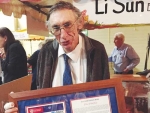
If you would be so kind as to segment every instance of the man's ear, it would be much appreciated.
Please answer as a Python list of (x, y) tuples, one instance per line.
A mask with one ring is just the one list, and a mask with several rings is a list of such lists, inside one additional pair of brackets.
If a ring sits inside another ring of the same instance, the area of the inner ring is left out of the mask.
[(79, 16), (78, 23), (78, 30), (82, 30), (84, 26), (84, 19), (82, 15), (80, 18)]

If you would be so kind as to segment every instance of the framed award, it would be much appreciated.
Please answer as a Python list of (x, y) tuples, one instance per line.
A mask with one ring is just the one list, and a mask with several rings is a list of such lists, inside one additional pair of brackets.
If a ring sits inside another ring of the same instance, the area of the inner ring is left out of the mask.
[(9, 100), (14, 102), (17, 107), (18, 107), (19, 111), (19, 113), (126, 113), (125, 105), (124, 90), (122, 86), (122, 80), (117, 78), (113, 79), (111, 79), (84, 83), (65, 86), (50, 88), (41, 89), (29, 91), (25, 91), (16, 93), (9, 94)]

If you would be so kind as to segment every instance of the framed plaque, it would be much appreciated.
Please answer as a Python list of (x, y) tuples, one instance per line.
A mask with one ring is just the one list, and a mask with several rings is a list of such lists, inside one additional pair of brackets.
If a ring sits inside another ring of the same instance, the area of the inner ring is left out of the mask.
[(122, 75), (117, 74), (116, 75), (112, 75), (111, 78), (118, 78), (122, 79), (122, 86), (124, 87), (125, 91), (125, 100), (127, 111), (133, 113), (148, 113), (148, 100), (147, 96), (148, 88), (146, 88), (148, 82), (148, 78), (147, 80), (146, 76), (138, 75), (130, 74), (132, 75), (127, 74), (127, 75), (120, 74)]
[(131, 74), (113, 74), (112, 76), (111, 74), (111, 79), (114, 78), (118, 78), (122, 79), (123, 82), (148, 82), (147, 78), (146, 77), (146, 76), (139, 75)]
[(52, 88), (48, 88), (30, 91), (19, 92), (17, 93), (9, 94), (9, 100), (14, 102), (17, 107), (18, 107), (19, 111), (19, 113), (126, 113), (125, 104), (124, 94), (124, 90), (122, 86), (122, 82), (121, 79), (114, 79), (104, 80), (98, 81), (85, 83), (72, 85), (65, 86)]

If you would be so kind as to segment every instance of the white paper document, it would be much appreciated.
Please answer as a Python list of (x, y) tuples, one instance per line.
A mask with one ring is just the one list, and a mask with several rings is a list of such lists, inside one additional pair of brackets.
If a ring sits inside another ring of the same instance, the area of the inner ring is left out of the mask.
[(112, 113), (110, 102), (110, 98), (109, 95), (101, 95), (103, 96), (99, 96), (87, 98), (74, 100), (71, 100), (71, 103), (72, 113)]

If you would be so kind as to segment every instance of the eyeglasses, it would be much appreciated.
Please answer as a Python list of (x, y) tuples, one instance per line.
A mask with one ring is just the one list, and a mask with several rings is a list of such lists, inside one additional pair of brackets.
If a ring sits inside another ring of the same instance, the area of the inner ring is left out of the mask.
[(68, 22), (64, 23), (61, 27), (56, 25), (57, 26), (52, 27), (51, 29), (51, 33), (56, 36), (60, 35), (61, 33), (61, 29), (63, 29), (68, 33), (72, 31), (73, 31), (73, 27), (75, 23), (76, 23), (79, 18), (78, 17), (74, 23)]

